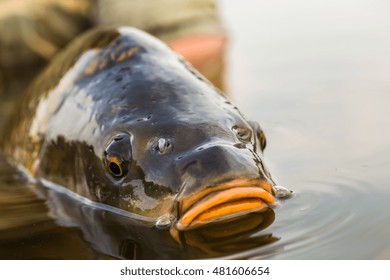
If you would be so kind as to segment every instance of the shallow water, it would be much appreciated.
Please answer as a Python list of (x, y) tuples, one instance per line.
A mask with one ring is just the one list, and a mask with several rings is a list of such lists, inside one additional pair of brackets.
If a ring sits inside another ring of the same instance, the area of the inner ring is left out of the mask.
[(390, 190), (389, 186), (390, 178), (390, 114), (387, 107), (390, 102), (390, 33), (390, 19), (387, 14), (389, 4), (384, 1), (353, 0), (308, 2), (300, 1), (223, 1), (219, 4), (230, 38), (228, 89), (232, 97), (247, 117), (259, 121), (266, 133), (268, 145), (265, 152), (266, 161), (276, 182), (294, 190), (293, 198), (281, 201), (278, 207), (266, 213), (249, 216), (240, 223), (241, 231), (225, 235), (236, 227), (229, 224), (204, 230), (190, 232), (184, 237), (188, 243), (182, 246), (171, 240), (167, 229), (156, 229), (153, 222), (134, 219), (79, 201), (65, 192), (32, 186), (0, 158), (0, 258), (91, 259), (126, 258), (201, 258), (208, 257), (270, 259), (390, 259)]
[(221, 6), (227, 27), (231, 34), (231, 53), (229, 79), (231, 92), (239, 107), (250, 118), (258, 120), (266, 132), (268, 146), (265, 152), (265, 157), (277, 183), (288, 186), (295, 191), (295, 197), (285, 202), (276, 212), (275, 222), (265, 230), (280, 238), (279, 242), (253, 251), (247, 255), (254, 258), (290, 259), (390, 259), (390, 207), (388, 201), (390, 197), (390, 159), (390, 114), (388, 108), (390, 101), (390, 33), (390, 18), (384, 13), (390, 7), (386, 1), (316, 1), (312, 3), (305, 1), (231, 1), (223, 1)]

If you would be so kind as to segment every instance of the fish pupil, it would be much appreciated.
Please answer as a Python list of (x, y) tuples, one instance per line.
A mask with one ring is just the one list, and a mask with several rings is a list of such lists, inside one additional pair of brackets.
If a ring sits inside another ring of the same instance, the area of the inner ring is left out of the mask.
[(116, 176), (120, 176), (122, 175), (122, 171), (120, 166), (114, 162), (110, 162), (109, 164), (109, 168), (112, 174)]

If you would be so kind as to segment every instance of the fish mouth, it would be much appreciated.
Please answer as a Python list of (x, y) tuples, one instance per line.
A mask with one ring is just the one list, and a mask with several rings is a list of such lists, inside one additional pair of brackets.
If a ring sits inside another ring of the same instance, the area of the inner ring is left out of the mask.
[(254, 180), (247, 180), (237, 179), (220, 185), (208, 187), (186, 198), (180, 202), (179, 209), (179, 218), (175, 226), (178, 231), (184, 231), (191, 230), (198, 227), (212, 223), (233, 219), (251, 212), (262, 212), (268, 209), (275, 201), (272, 184), (266, 181)]

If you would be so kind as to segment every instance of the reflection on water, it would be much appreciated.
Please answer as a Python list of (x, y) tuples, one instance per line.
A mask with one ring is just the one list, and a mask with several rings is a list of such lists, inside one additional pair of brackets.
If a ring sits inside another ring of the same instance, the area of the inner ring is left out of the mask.
[(262, 231), (274, 222), (275, 214), (272, 209), (268, 209), (266, 212), (260, 213), (253, 213), (243, 218), (226, 223), (219, 223), (186, 232), (183, 233), (181, 238), (186, 245), (194, 248), (198, 248), (203, 252), (207, 253), (206, 257), (228, 257), (232, 254), (259, 248), (263, 246), (279, 240), (279, 238), (275, 237), (271, 234), (263, 234)]
[(390, 26), (390, 19), (387, 14), (388, 3), (383, 1), (352, 0), (334, 1), (243, 1), (221, 1), (221, 10), (231, 35), (230, 86), (232, 96), (247, 116), (260, 122), (266, 133), (268, 144), (265, 156), (276, 181), (293, 189), (295, 198), (280, 202), (278, 207), (264, 213), (250, 215), (237, 223), (220, 224), (212, 227), (184, 232), (178, 237), (178, 242), (172, 239), (168, 229), (156, 229), (154, 223), (132, 219), (87, 204), (83, 205), (65, 194), (48, 189), (40, 189), (40, 198), (32, 191), (29, 184), (0, 159), (0, 258), (183, 258), (204, 258), (209, 257), (263, 259), (390, 259), (390, 213), (388, 203), (390, 196), (389, 156), (390, 116), (388, 112), (390, 81), (388, 77), (390, 70), (390, 38), (387, 34)]
[(80, 199), (70, 192), (57, 186), (50, 188), (30, 184), (14, 169), (2, 160), (0, 178), (0, 207), (1, 211), (0, 234), (0, 259), (60, 259), (64, 258), (77, 259), (115, 258), (126, 259), (187, 259), (213, 257), (225, 257), (237, 252), (256, 248), (279, 240), (271, 234), (262, 234), (262, 230), (271, 225), (274, 220), (274, 211), (270, 209), (262, 213), (252, 213), (239, 220), (235, 219), (179, 233), (176, 241), (172, 239), (169, 228), (163, 229), (156, 227), (156, 221), (139, 217), (120, 210), (112, 211), (110, 206), (90, 202)]
[(75, 259), (98, 258), (98, 256), (83, 239), (80, 230), (73, 228), (66, 228), (62, 227), (48, 215), (48, 208), (44, 199), (40, 199), (31, 188), (32, 186), (13, 168), (7, 164), (1, 156), (0, 159), (0, 259)]
[(293, 199), (282, 201), (276, 209), (270, 209), (263, 213), (253, 213), (243, 218), (182, 232), (176, 241), (172, 239), (168, 229), (157, 229), (154, 222), (135, 218), (110, 211), (106, 208), (82, 202), (65, 191), (30, 185), (13, 169), (2, 160), (0, 176), (1, 180), (0, 197), (1, 216), (0, 225), (0, 259), (108, 259), (112, 258), (131, 259), (183, 259), (219, 257), (233, 259), (262, 258), (273, 259), (315, 258), (384, 258), (388, 257), (390, 243), (387, 238), (389, 232), (388, 225), (389, 219), (387, 202), (386, 193), (372, 183), (371, 179), (380, 178), (377, 171), (365, 181), (353, 179), (351, 171), (345, 170), (337, 177), (333, 177), (332, 181), (310, 180), (300, 186), (300, 191)]

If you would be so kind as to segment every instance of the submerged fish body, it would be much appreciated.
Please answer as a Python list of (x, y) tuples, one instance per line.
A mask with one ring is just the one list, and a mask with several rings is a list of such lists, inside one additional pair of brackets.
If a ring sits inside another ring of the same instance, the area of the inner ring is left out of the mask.
[(251, 212), (262, 212), (274, 203), (274, 184), (262, 158), (265, 141), (263, 132), (257, 123), (247, 121), (235, 106), (189, 65), (163, 43), (143, 32), (132, 28), (122, 27), (114, 29), (96, 29), (78, 38), (59, 54), (30, 87), (4, 133), (1, 145), (4, 152), (39, 182), (61, 186), (84, 198), (158, 221), (160, 217), (169, 217), (173, 223), (171, 232), (174, 237), (180, 232), (192, 230), (216, 222), (232, 220)]

